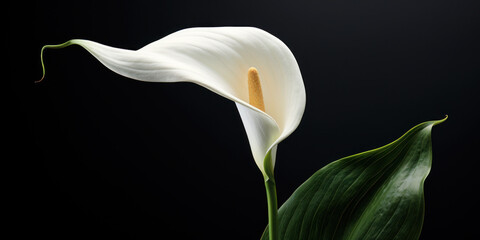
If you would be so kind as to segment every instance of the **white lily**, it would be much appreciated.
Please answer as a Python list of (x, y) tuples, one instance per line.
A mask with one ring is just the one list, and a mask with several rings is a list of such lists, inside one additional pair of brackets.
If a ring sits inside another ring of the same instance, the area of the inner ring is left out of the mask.
[[(123, 76), (137, 80), (153, 82), (191, 82), (202, 86), (218, 94), (235, 102), (245, 127), (253, 156), (256, 163), (266, 179), (273, 177), (273, 168), (275, 164), (277, 145), (297, 128), (304, 112), (306, 97), (305, 90), (299, 67), (292, 53), (284, 43), (274, 36), (258, 28), (246, 27), (219, 27), (215, 28), (194, 28), (186, 29), (173, 33), (138, 50), (129, 50), (111, 47), (87, 40), (74, 39), (62, 45), (48, 46), (43, 48), (57, 48), (75, 44), (79, 45), (87, 50), (109, 69)], [(256, 86), (248, 86), (249, 74), (251, 81), (257, 80)], [(262, 101), (265, 109), (260, 109)]]

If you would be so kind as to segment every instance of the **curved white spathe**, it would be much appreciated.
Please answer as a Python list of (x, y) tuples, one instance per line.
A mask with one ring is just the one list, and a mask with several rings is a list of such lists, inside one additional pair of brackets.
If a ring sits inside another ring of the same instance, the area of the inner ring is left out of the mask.
[[(137, 80), (156, 82), (193, 82), (235, 102), (245, 127), (254, 158), (261, 171), (265, 176), (264, 160), (267, 153), (272, 150), (275, 157), (276, 145), (293, 132), (299, 124), (304, 112), (306, 99), (304, 84), (297, 62), (288, 47), (276, 37), (260, 29), (251, 27), (218, 27), (214, 28), (192, 28), (178, 31), (135, 51), (111, 47), (87, 40), (74, 39), (69, 42), (82, 46), (107, 67), (118, 74)], [(262, 86), (265, 108), (264, 112), (250, 105), (248, 97), (247, 74), (250, 67), (254, 67), (258, 70)], [(275, 163), (274, 156), (271, 164)]]

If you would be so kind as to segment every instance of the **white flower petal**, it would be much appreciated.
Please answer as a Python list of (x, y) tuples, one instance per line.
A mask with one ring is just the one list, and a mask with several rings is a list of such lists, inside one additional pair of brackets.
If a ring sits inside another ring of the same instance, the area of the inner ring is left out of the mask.
[[(280, 135), (280, 130), (278, 126), (274, 122), (270, 121), (265, 121), (262, 117), (264, 114), (258, 111), (253, 111), (249, 108), (241, 104), (237, 103), (236, 104), (239, 112), (245, 127), (247, 133), (251, 148), (254, 159), (257, 165), (265, 175), (265, 171), (264, 162), (265, 156), (272, 144), (277, 140)], [(272, 157), (273, 164), (275, 159)]]
[[(276, 145), (294, 131), (298, 125), (304, 112), (306, 98), (304, 86), (298, 65), (293, 55), (285, 44), (272, 35), (260, 29), (248, 27), (220, 27), (218, 28), (194, 28), (178, 31), (146, 46), (136, 51), (115, 48), (86, 40), (71, 40), (72, 43), (80, 45), (86, 49), (108, 68), (117, 73), (127, 77), (142, 81), (165, 82), (179, 82), (183, 81), (196, 83), (222, 96), (235, 101), (243, 121), (255, 161), (264, 174), (263, 161), (268, 151), (276, 149)], [(250, 67), (257, 68), (260, 76), (265, 104), (265, 113), (248, 104), (247, 72)]]

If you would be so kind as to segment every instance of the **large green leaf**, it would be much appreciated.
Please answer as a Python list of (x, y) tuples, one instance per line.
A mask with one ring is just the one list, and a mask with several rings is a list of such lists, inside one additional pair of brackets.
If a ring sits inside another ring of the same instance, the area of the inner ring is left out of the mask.
[[(417, 125), (397, 140), (380, 148), (343, 158), (329, 164), (318, 171), (297, 189), (278, 211), (278, 226), (280, 239), (286, 240), (329, 239), (399, 239), (403, 240), (418, 239), (422, 228), (424, 211), (424, 196), (423, 189), (424, 181), (431, 168), (431, 131), (433, 126), (447, 120), (431, 121)], [(268, 240), (268, 227), (261, 239)]]

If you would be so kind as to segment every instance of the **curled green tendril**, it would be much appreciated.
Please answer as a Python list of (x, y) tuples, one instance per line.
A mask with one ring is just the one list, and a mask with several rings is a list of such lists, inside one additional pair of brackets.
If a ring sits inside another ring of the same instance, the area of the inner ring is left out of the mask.
[(43, 74), (41, 79), (34, 82), (37, 83), (42, 82), (45, 77), (45, 69), (43, 57), (43, 53), (45, 49), (49, 48), (54, 49), (58, 49), (63, 48), (69, 46), (73, 44), (71, 41), (68, 41), (62, 44), (54, 45), (46, 45), (42, 47), (40, 56), (41, 60), (42, 70), (43, 70)]

